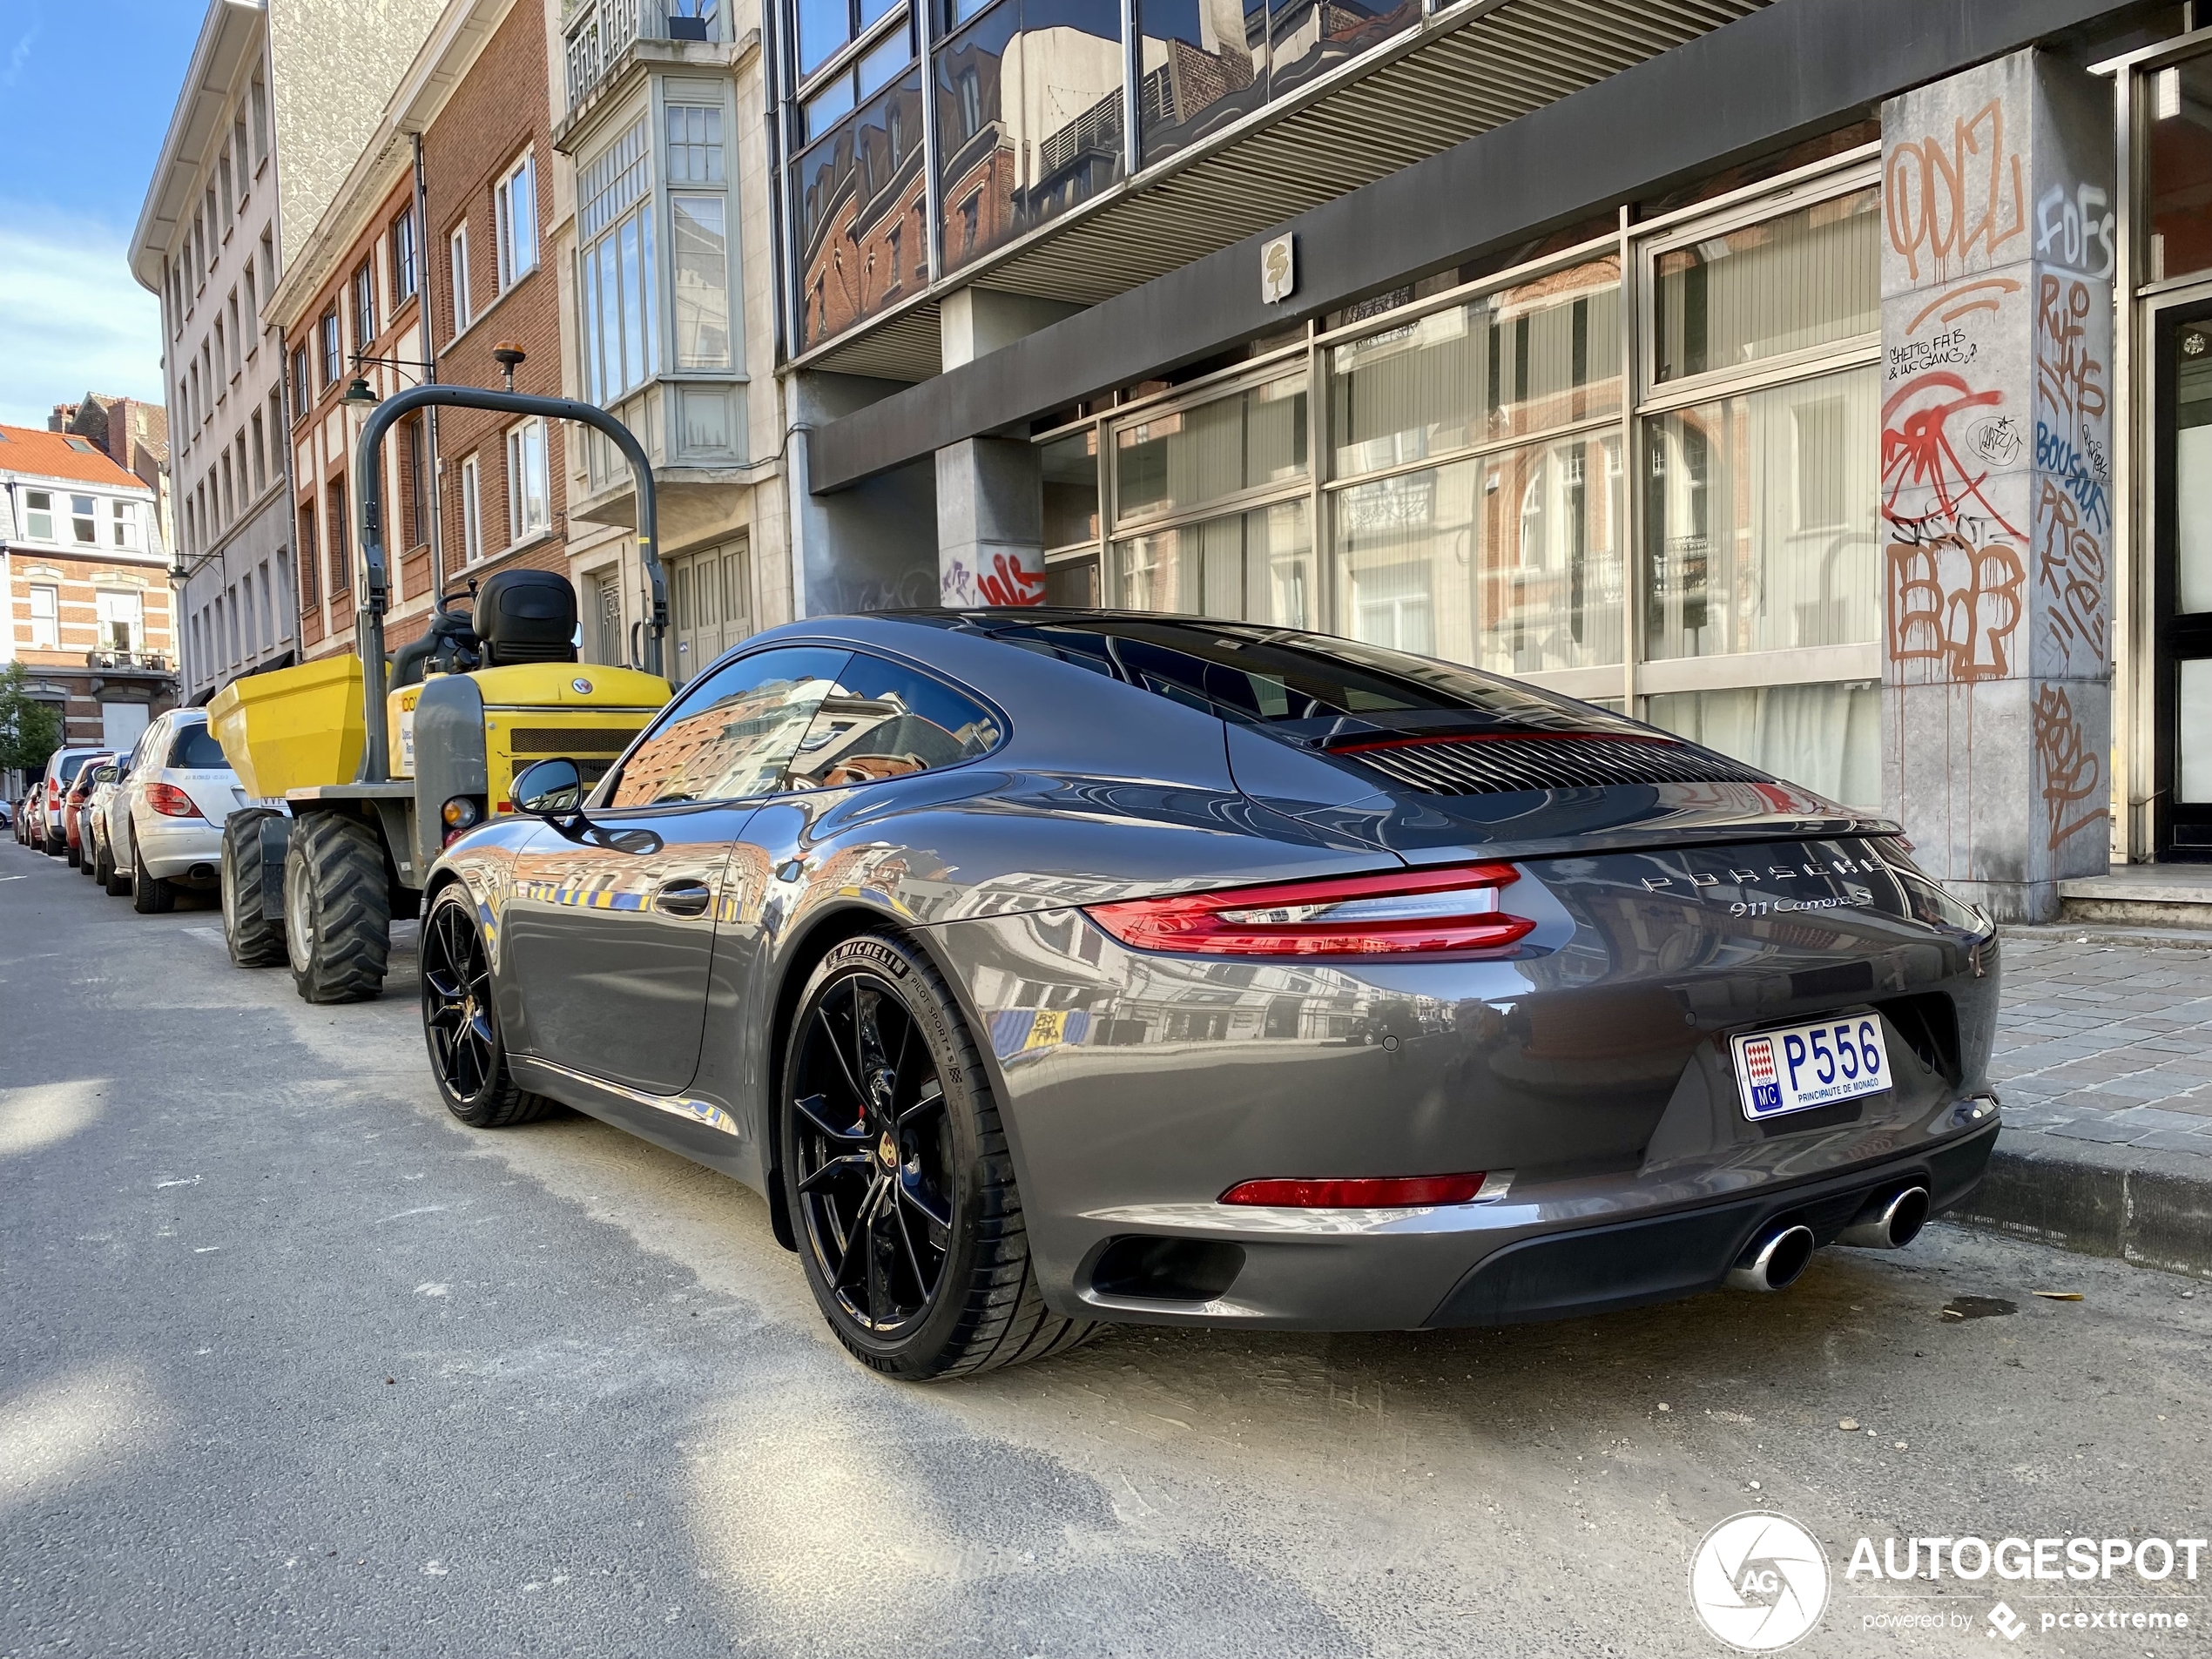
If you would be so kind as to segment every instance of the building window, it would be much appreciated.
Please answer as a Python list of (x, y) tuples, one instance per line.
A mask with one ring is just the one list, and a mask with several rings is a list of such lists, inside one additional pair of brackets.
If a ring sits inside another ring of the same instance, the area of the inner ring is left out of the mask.
[(139, 649), (143, 639), (143, 605), (141, 595), (135, 590), (98, 590), (95, 596), (99, 648), (132, 652)]
[(307, 347), (304, 345), (295, 348), (293, 357), (293, 401), (295, 418), (304, 418), (312, 400), (312, 388), (310, 380), (310, 358)]
[(269, 437), (269, 464), (272, 473), (277, 472), (281, 465), (280, 458), (285, 425), (282, 404), (283, 392), (280, 387), (270, 393), (268, 413)]
[(685, 192), (671, 195), (672, 320), (675, 332), (676, 367), (680, 369), (722, 369), (732, 366), (732, 344), (725, 196)]
[(667, 178), (671, 185), (721, 184), (725, 179), (723, 111), (719, 105), (705, 106), (671, 105), (665, 111), (667, 135)]
[(257, 495), (266, 488), (266, 446), (264, 416), (258, 408), (251, 416), (250, 426), (252, 435), (252, 457), (253, 488)]
[(526, 153), (494, 189), (498, 285), (502, 293), (535, 268), (537, 262), (537, 223), (534, 158)]
[(451, 294), (453, 333), (455, 337), (465, 332), (471, 323), (468, 227), (464, 223), (454, 228), (449, 239), (449, 287)]
[(647, 126), (642, 118), (579, 172), (577, 219), (582, 246), (578, 265), (583, 365), (587, 399), (607, 405), (658, 373), (654, 234), (652, 206), (647, 196)]
[(395, 307), (416, 293), (419, 281), (415, 212), (411, 205), (397, 216), (391, 225), (392, 279)]
[(97, 527), (97, 503), (95, 498), (88, 495), (74, 495), (71, 496), (72, 538), (77, 544), (96, 545), (98, 540)]
[(509, 430), (506, 444), (509, 544), (518, 544), (546, 531), (550, 525), (546, 428), (543, 421), (533, 419)]
[(113, 546), (124, 549), (133, 549), (138, 545), (138, 507), (136, 502), (118, 500), (111, 503), (112, 513), (111, 530)]
[(237, 163), (236, 185), (238, 204), (242, 207), (250, 195), (252, 171), (248, 158), (247, 127), (245, 108), (241, 106), (235, 113), (232, 149)]
[(51, 492), (31, 490), (25, 492), (26, 534), (32, 539), (51, 543), (56, 540), (53, 501)]
[(340, 317), (334, 302), (322, 314), (317, 322), (317, 339), (320, 364), (321, 386), (326, 390), (338, 383), (342, 373), (342, 351)]
[(354, 273), (351, 284), (354, 333), (357, 353), (368, 353), (378, 333), (374, 276), (372, 262), (365, 260)]
[(266, 160), (268, 152), (268, 138), (267, 100), (265, 83), (257, 74), (251, 83), (250, 101), (253, 118), (254, 153), (257, 164)]
[(320, 604), (320, 586), (318, 577), (319, 543), (316, 531), (316, 513), (312, 504), (302, 504), (299, 509), (298, 569), (301, 588), (302, 606), (312, 607)]
[(424, 421), (420, 415), (403, 422), (401, 435), (401, 489), (405, 507), (404, 544), (410, 548), (428, 541), (427, 486), (424, 462)]
[(232, 224), (235, 200), (232, 153), (226, 145), (219, 158), (218, 173), (220, 187), (221, 215), (226, 234)]
[(346, 485), (342, 479), (330, 482), (327, 489), (326, 527), (328, 547), (328, 571), (329, 590), (334, 597), (350, 591), (351, 567)]
[(260, 331), (255, 267), (250, 260), (246, 265), (244, 276), (246, 320), (255, 324), (252, 331), (241, 329), (234, 317), (233, 328), (239, 335), (246, 354), (250, 356), (259, 350)]
[(29, 589), (30, 610), (30, 644), (32, 649), (58, 650), (58, 588), (53, 585), (34, 584)]
[(479, 465), (476, 456), (471, 455), (463, 462), (461, 473), (462, 523), (464, 563), (474, 563), (484, 556), (482, 532)]

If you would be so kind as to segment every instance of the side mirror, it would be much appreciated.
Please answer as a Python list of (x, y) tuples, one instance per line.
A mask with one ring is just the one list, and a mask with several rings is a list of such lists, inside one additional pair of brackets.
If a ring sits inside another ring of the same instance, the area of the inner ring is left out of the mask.
[(579, 809), (585, 790), (578, 765), (572, 759), (560, 758), (536, 761), (514, 778), (510, 798), (518, 812), (543, 818), (575, 813)]

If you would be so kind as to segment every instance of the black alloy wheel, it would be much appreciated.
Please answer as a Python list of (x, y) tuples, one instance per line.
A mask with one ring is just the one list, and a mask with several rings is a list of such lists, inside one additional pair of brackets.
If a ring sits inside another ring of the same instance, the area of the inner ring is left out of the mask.
[(793, 1087), (798, 1217), (827, 1286), (847, 1319), (878, 1339), (896, 1339), (927, 1316), (943, 1281), (953, 1240), (956, 1179), (945, 1094), (927, 1045), (916, 1040), (915, 1020), (886, 976), (863, 966), (833, 980), (812, 1003), (801, 1032)]
[(509, 1074), (493, 1000), (493, 977), (471, 898), (466, 886), (455, 884), (441, 890), (423, 921), (419, 948), (422, 1014), (428, 1049), (442, 1096), (453, 1116), (473, 1127), (496, 1128), (528, 1122), (544, 1115), (553, 1103), (519, 1089)]
[(864, 935), (837, 946), (812, 973), (790, 1031), (784, 1067), (782, 1190), (809, 1283), (834, 1332), (854, 1355), (877, 1370), (916, 1381), (949, 1378), (1066, 1350), (1095, 1327), (1049, 1312), (1037, 1289), (1005, 1135), (981, 1058), (947, 985), (926, 956), (896, 935)]

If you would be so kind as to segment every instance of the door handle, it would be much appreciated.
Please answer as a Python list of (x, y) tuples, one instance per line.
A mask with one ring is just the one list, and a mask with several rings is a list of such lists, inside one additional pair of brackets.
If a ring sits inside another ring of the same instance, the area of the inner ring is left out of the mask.
[(712, 902), (711, 889), (702, 880), (687, 879), (670, 882), (657, 890), (653, 897), (653, 907), (664, 914), (681, 917), (696, 917), (705, 914)]

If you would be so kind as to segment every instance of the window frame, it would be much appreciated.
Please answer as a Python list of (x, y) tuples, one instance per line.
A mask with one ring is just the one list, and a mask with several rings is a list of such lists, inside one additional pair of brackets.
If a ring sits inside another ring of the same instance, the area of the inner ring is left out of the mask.
[(320, 391), (326, 392), (339, 384), (343, 375), (344, 357), (342, 334), (338, 302), (334, 299), (318, 317), (315, 327), (315, 354), (320, 376)]
[[(508, 512), (509, 547), (516, 547), (550, 534), (554, 516), (551, 503), (551, 474), (549, 426), (542, 418), (532, 416), (509, 428), (504, 435)], [(528, 509), (529, 489), (535, 481), (543, 496), (543, 520), (532, 521)]]
[(374, 260), (372, 255), (362, 260), (353, 273), (348, 284), (356, 356), (366, 354), (380, 332), (377, 306)]
[(464, 218), (448, 233), (448, 284), (453, 327), (449, 341), (460, 338), (474, 324), (470, 284), (469, 225)]
[[(540, 262), (540, 219), (534, 151), (527, 148), (496, 182), (493, 191), (496, 278), (499, 294), (503, 295), (537, 268)], [(528, 243), (525, 250), (518, 233), (517, 201), (525, 205), (528, 217)]]
[(415, 207), (410, 202), (389, 223), (394, 309), (416, 295), (420, 288), (419, 252)]
[[(28, 583), (30, 610), (29, 623), (30, 638), (26, 649), (59, 651), (60, 620), (59, 617), (60, 587), (58, 583)], [(47, 596), (48, 613), (42, 617), (39, 610), (39, 599), (41, 595)], [(45, 623), (51, 637), (42, 643), (39, 636), (41, 622)]]
[(471, 453), (462, 460), (460, 472), (462, 548), (463, 566), (477, 563), (486, 556), (482, 543), (481, 502), (481, 467), (478, 454)]

